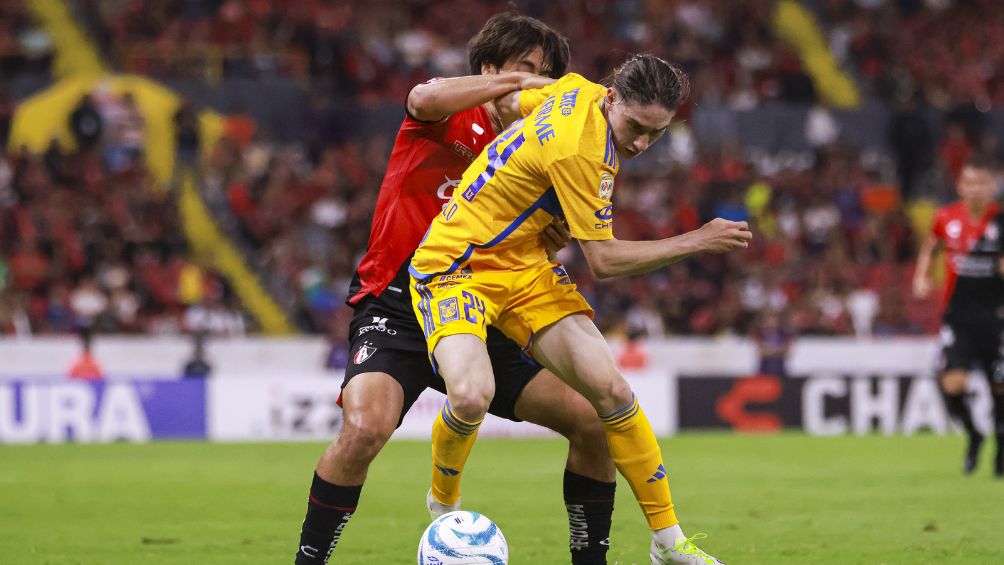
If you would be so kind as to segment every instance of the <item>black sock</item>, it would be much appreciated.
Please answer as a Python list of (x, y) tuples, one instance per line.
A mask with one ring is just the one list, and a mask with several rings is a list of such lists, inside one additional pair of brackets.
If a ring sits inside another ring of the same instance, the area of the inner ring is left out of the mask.
[(946, 406), (950, 415), (959, 421), (963, 426), (969, 437), (980, 435), (975, 428), (969, 407), (966, 401), (964, 394), (950, 394), (946, 392), (944, 396)]
[(324, 481), (315, 472), (311, 486), (306, 515), (301, 530), (299, 546), (296, 554), (295, 565), (312, 565), (325, 564), (340, 538), (344, 528), (357, 506), (362, 486), (340, 486)]
[(996, 438), (997, 448), (998, 452), (1004, 452), (1004, 395), (998, 394), (993, 394), (994, 423), (994, 430)]
[(563, 494), (569, 519), (570, 537), (570, 549), (573, 565), (606, 565), (606, 554), (609, 548), (609, 538), (616, 486), (615, 482), (608, 483), (594, 480), (566, 470), (564, 474)]

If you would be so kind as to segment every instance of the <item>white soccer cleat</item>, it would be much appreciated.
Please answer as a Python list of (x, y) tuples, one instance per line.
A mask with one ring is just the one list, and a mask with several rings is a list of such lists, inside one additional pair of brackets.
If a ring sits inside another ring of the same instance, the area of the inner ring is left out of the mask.
[(651, 545), (650, 554), (652, 565), (725, 565), (725, 563), (708, 554), (696, 546), (692, 541), (705, 538), (706, 534), (699, 533), (689, 538), (681, 538), (676, 540), (675, 547), (671, 548), (663, 547), (654, 540)]
[(454, 505), (445, 505), (436, 500), (432, 493), (431, 488), (427, 495), (427, 508), (430, 518), (434, 520), (447, 513), (460, 510), (460, 498)]

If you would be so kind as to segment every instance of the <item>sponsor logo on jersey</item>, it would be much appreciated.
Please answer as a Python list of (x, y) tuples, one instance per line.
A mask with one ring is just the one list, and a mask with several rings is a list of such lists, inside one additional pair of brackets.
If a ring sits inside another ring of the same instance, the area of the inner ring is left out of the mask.
[(571, 284), (571, 280), (567, 272), (564, 268), (559, 266), (560, 267), (552, 267), (552, 270), (559, 279), (558, 284), (566, 285)]
[(388, 319), (377, 316), (373, 316), (370, 325), (362, 326), (357, 333), (359, 337), (371, 331), (376, 331), (383, 332), (389, 335), (397, 335), (397, 331), (391, 328), (388, 328), (386, 324)]
[(610, 227), (610, 222), (613, 218), (613, 206), (604, 206), (591, 214), (597, 218), (595, 219), (602, 221), (602, 224), (596, 224), (594, 227), (598, 230), (602, 230)]
[(475, 160), (476, 156), (473, 151), (458, 140), (453, 143), (452, 149), (455, 153), (469, 162), (473, 162)]
[(986, 227), (985, 231), (984, 236), (987, 240), (992, 242), (998, 240), (999, 236), (999, 229), (996, 223), (989, 223)]
[(601, 174), (600, 178), (598, 194), (601, 199), (608, 201), (612, 200), (612, 194), (614, 186), (614, 178), (612, 174), (605, 172)]
[(445, 180), (437, 189), (437, 197), (444, 201), (443, 206), (444, 210), (451, 200), (454, 189), (460, 184), (461, 179), (454, 180), (449, 178), (447, 175), (443, 175)]
[(457, 299), (454, 297), (443, 300), (438, 303), (439, 315), (441, 324), (445, 324), (449, 322), (459, 320), (460, 318), (458, 303)]
[(962, 232), (962, 225), (961, 221), (957, 220), (951, 220), (946, 224), (945, 229), (946, 235), (950, 238), (954, 239), (960, 237)]
[(441, 283), (463, 280), (469, 280), (473, 278), (473, 269), (469, 266), (465, 266), (456, 273), (440, 276), (439, 281)]
[(353, 357), (353, 363), (357, 365), (361, 364), (373, 355), (378, 349), (367, 342), (359, 348)]

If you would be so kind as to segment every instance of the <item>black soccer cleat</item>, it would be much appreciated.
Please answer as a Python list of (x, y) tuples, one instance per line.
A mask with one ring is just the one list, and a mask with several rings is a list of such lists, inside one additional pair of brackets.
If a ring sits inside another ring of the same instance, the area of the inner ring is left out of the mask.
[(975, 433), (971, 435), (970, 434), (968, 446), (965, 457), (963, 471), (965, 475), (971, 475), (975, 470), (978, 464), (979, 452), (983, 442), (983, 435)]

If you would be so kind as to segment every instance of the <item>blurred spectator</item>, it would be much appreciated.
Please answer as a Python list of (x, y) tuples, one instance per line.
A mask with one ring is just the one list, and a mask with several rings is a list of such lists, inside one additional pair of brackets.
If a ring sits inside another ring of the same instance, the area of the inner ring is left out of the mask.
[(199, 331), (192, 333), (193, 350), (192, 358), (186, 362), (182, 370), (182, 378), (196, 378), (203, 379), (209, 377), (212, 371), (212, 367), (205, 359), (205, 350), (204, 345), (206, 334), (202, 332)]
[(898, 103), (897, 109), (890, 122), (888, 134), (889, 144), (896, 162), (900, 190), (905, 200), (913, 197), (916, 184), (919, 176), (932, 165), (933, 138), (928, 122), (918, 105), (919, 95), (911, 94)]
[(196, 163), (200, 147), (200, 138), (197, 114), (191, 104), (186, 99), (179, 108), (174, 117), (174, 122), (176, 130), (176, 158), (180, 166), (190, 166)]
[[(525, 12), (562, 25), (575, 51), (573, 70), (595, 79), (605, 76), (629, 51), (651, 51), (680, 63), (692, 75), (693, 91), (669, 137), (648, 155), (625, 166), (618, 181), (616, 235), (625, 239), (669, 237), (695, 229), (716, 215), (750, 221), (757, 236), (750, 249), (733, 257), (699, 256), (648, 276), (596, 284), (576, 250), (563, 251), (562, 262), (596, 308), (598, 327), (622, 335), (745, 334), (774, 344), (783, 335), (896, 335), (935, 328), (936, 318), (893, 294), (912, 264), (916, 239), (907, 212), (915, 196), (943, 196), (968, 152), (993, 142), (983, 111), (1004, 105), (1004, 13), (992, 1), (950, 2), (940, 13), (924, 3), (827, 1), (820, 9), (834, 55), (856, 70), (866, 94), (880, 101), (899, 101), (887, 134), (895, 165), (843, 145), (833, 112), (815, 105), (814, 88), (795, 54), (771, 34), (772, 1), (684, 0), (630, 4), (574, 0), (568, 3), (516, 2)], [(399, 106), (410, 87), (428, 78), (463, 73), (465, 34), (508, 4), (494, 0), (465, 2), (463, 11), (444, 3), (412, 2), (372, 6), (354, 2), (165, 2), (157, 0), (104, 0), (97, 10), (114, 59), (128, 69), (165, 77), (307, 76), (306, 136), (296, 143), (278, 143), (265, 128), (241, 119), (226, 121), (228, 135), (207, 150), (200, 190), (221, 225), (238, 245), (264, 284), (305, 331), (333, 335), (332, 321), (344, 316), (348, 280), (366, 244), (370, 218), (394, 133), (365, 118)], [(0, 327), (5, 332), (64, 333), (85, 322), (101, 331), (238, 335), (255, 330), (221, 275), (189, 257), (174, 202), (154, 188), (141, 157), (146, 125), (131, 93), (119, 97), (100, 84), (71, 117), (80, 147), (74, 152), (53, 143), (42, 156), (20, 151), (0, 155), (0, 274)], [(814, 151), (772, 153), (726, 140), (720, 147), (701, 142), (692, 115), (695, 105), (750, 109), (780, 101), (812, 107), (804, 132)], [(175, 115), (177, 163), (197, 164), (201, 143), (196, 101), (183, 102)], [(0, 40), (27, 26), (21, 10), (0, 6)], [(928, 120), (928, 112), (951, 113), (942, 137)], [(447, 199), (458, 181), (445, 178), (439, 188)], [(82, 127), (97, 113), (100, 136)], [(288, 109), (283, 119), (300, 119), (300, 109)], [(331, 359), (342, 360), (346, 352), (331, 348)], [(102, 151), (85, 151), (95, 136)]]
[(95, 147), (102, 137), (103, 127), (102, 119), (96, 107), (90, 94), (85, 94), (77, 106), (70, 115), (70, 127), (80, 151), (85, 152)]
[(90, 328), (84, 327), (79, 332), (82, 350), (80, 355), (71, 365), (68, 371), (68, 375), (71, 379), (91, 381), (103, 380), (104, 376), (103, 370), (100, 365), (91, 354), (92, 334)]
[(753, 330), (751, 336), (756, 343), (759, 359), (758, 373), (762, 375), (769, 375), (781, 377), (787, 376), (786, 362), (793, 335), (783, 322), (781, 316), (772, 311), (766, 311), (761, 315), (757, 325)]

